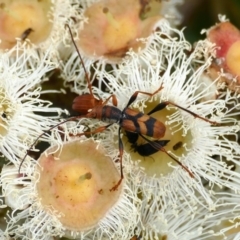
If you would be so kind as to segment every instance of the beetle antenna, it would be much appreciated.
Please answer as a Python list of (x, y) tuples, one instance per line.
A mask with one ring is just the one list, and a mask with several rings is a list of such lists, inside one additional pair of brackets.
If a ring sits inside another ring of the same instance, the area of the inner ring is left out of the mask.
[(77, 120), (86, 116), (77, 116), (75, 117), (71, 117), (53, 126), (47, 130), (45, 131), (36, 138), (35, 140), (30, 146), (23, 158), (19, 166), (18, 172), (20, 175), (20, 172), (22, 165), (26, 158), (29, 152), (42, 136), (43, 136), (48, 132), (61, 125), (64, 123), (69, 122), (67, 121), (72, 121)]
[(166, 154), (172, 159), (179, 164), (182, 168), (188, 172), (191, 178), (194, 178), (194, 176), (192, 172), (178, 160), (166, 151), (166, 149), (159, 144), (155, 142), (151, 141), (142, 135), (142, 134), (138, 134), (145, 140), (154, 148), (165, 153)]
[(77, 53), (80, 59), (80, 61), (83, 67), (85, 74), (88, 84), (89, 91), (91, 95), (93, 95), (91, 87), (90, 79), (87, 72), (83, 59), (79, 51), (75, 41), (73, 37), (73, 35), (70, 27), (67, 23), (66, 26), (68, 29), (73, 43)]

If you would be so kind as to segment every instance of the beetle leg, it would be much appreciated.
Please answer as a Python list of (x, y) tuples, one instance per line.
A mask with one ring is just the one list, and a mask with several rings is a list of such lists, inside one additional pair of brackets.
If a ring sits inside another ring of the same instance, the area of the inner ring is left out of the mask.
[(160, 103), (149, 112), (148, 111), (147, 115), (150, 115), (165, 108), (166, 106), (165, 102), (162, 102)]
[(157, 93), (163, 89), (163, 88), (162, 84), (154, 93), (143, 92), (141, 91), (137, 91), (133, 94), (129, 100), (129, 101), (126, 107), (124, 108), (128, 108), (136, 99), (139, 93), (150, 96), (151, 97), (155, 95)]
[(156, 149), (165, 153), (166, 154), (172, 159), (179, 164), (182, 168), (188, 172), (191, 178), (194, 178), (194, 176), (192, 172), (185, 166), (179, 161), (177, 159), (167, 152), (165, 148), (155, 141), (152, 141), (148, 139), (141, 134), (139, 134), (140, 136), (150, 144), (151, 144), (152, 147)]
[(101, 126), (96, 129), (92, 131), (88, 131), (81, 133), (73, 135), (70, 136), (74, 136), (77, 137), (75, 136), (79, 137), (87, 134), (94, 134), (102, 132), (112, 125), (114, 123), (110, 123), (110, 124), (103, 126)]
[(108, 101), (112, 98), (112, 102), (114, 106), (117, 106), (117, 99), (115, 95), (113, 94), (114, 95), (110, 95), (102, 104), (102, 106), (106, 105)]
[(121, 137), (120, 138), (121, 128), (120, 126), (118, 132), (119, 149), (119, 153), (120, 169), (120, 179), (117, 183), (117, 184), (113, 186), (110, 190), (111, 191), (116, 191), (119, 186), (121, 183), (124, 177), (123, 175), (123, 171), (122, 158), (124, 149)]
[(39, 140), (42, 137), (47, 133), (55, 128), (56, 128), (63, 124), (64, 123), (68, 122), (69, 121), (74, 121), (84, 117), (85, 116), (78, 116), (74, 117), (71, 117), (53, 126), (46, 131), (45, 131), (36, 138), (35, 140), (30, 146), (23, 158), (20, 164), (19, 165), (18, 171), (20, 174), (20, 172), (22, 165), (26, 158), (29, 152), (36, 144)]
[(135, 144), (137, 142), (139, 135), (138, 133), (134, 132), (130, 132), (125, 130), (126, 136), (128, 138), (128, 142), (132, 144)]
[(190, 114), (196, 118), (198, 118), (206, 122), (210, 122), (208, 123), (215, 125), (216, 125), (220, 124), (214, 121), (212, 121), (206, 118), (202, 117), (199, 115), (189, 110), (178, 105), (174, 103), (169, 101), (164, 101), (166, 102), (162, 102), (156, 106), (153, 110), (152, 110), (147, 114), (151, 114), (157, 111), (161, 110), (167, 106), (168, 104), (169, 106), (169, 104), (181, 109), (182, 110), (189, 113)]

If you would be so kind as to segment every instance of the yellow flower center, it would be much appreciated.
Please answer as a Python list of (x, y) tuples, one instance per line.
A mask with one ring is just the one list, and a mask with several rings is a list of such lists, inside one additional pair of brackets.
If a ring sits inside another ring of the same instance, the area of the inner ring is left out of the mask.
[(240, 67), (239, 69), (240, 63), (240, 40), (232, 44), (227, 53), (226, 57), (226, 61), (227, 65), (233, 74), (238, 75), (240, 75)]
[(71, 161), (71, 165), (67, 164), (62, 166), (59, 170), (54, 178), (55, 187), (55, 191), (58, 195), (57, 197), (63, 201), (71, 203), (72, 206), (88, 202), (91, 196), (93, 196), (97, 192), (96, 185), (97, 187), (96, 179), (92, 178), (91, 170), (85, 164), (79, 163), (77, 159), (76, 161)]
[(39, 160), (41, 168), (39, 169), (40, 177), (37, 187), (38, 194), (42, 205), (46, 210), (53, 208), (63, 214), (59, 221), (68, 229), (79, 231), (91, 228), (97, 224), (106, 214), (116, 202), (119, 198), (122, 187), (122, 183), (119, 187), (117, 191), (109, 191), (119, 180), (120, 176), (111, 159), (105, 155), (104, 149), (92, 140), (81, 142), (78, 140), (71, 142), (65, 143), (61, 150), (55, 151), (56, 147), (52, 147), (42, 154)]
[(136, 38), (137, 34), (137, 30), (135, 22), (130, 20), (130, 19), (125, 16), (121, 17), (111, 20), (111, 23), (107, 25), (103, 35), (104, 37), (104, 42), (109, 52), (119, 50), (117, 49), (127, 48), (130, 42)]
[(41, 42), (47, 38), (50, 32), (52, 25), (49, 21), (47, 15), (50, 9), (51, 3), (50, 1), (24, 0), (12, 1), (6, 0), (1, 3), (0, 8), (0, 38), (2, 42), (0, 46), (2, 48), (10, 48), (15, 45), (16, 38), (20, 38), (24, 40), (28, 38), (35, 43)]

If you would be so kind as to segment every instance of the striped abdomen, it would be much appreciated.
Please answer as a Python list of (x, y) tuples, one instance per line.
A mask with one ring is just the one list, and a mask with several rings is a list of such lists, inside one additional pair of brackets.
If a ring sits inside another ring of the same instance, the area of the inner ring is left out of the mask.
[(93, 118), (98, 119), (105, 122), (114, 123), (118, 123), (120, 120), (122, 115), (122, 111), (119, 109), (115, 107), (106, 105), (104, 106), (97, 106), (92, 109), (86, 116), (89, 118)]
[(165, 134), (166, 128), (164, 124), (156, 119), (152, 117), (141, 112), (139, 112), (129, 108), (126, 108), (124, 112), (123, 118), (121, 123), (121, 127), (125, 129), (127, 131), (133, 132), (140, 133), (144, 135), (158, 139), (162, 138)]

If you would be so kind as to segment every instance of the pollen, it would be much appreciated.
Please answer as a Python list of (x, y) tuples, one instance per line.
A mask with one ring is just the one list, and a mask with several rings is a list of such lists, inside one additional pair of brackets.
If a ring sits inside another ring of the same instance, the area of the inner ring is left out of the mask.
[[(92, 140), (88, 140), (81, 142), (78, 140), (70, 142), (64, 144), (61, 150), (57, 150), (53, 147), (47, 150), (47, 154), (43, 153), (39, 160), (40, 170), (40, 178), (37, 187), (38, 194), (41, 199), (41, 203), (46, 210), (51, 206), (56, 210), (63, 214), (59, 220), (68, 230), (79, 231), (86, 230), (96, 226), (101, 219), (104, 218), (111, 207), (118, 201), (122, 188), (120, 185), (117, 191), (109, 191), (119, 180), (120, 176), (110, 157), (106, 156), (103, 148)], [(54, 160), (56, 156), (59, 160)]]
[(20, 38), (22, 40), (28, 38), (35, 44), (40, 42), (46, 39), (51, 31), (52, 25), (49, 21), (48, 16), (47, 16), (51, 6), (51, 1), (24, 0), (12, 1), (4, 0), (6, 1), (1, 1), (0, 8), (0, 29), (1, 49), (8, 49), (13, 47), (16, 42), (16, 38)]

